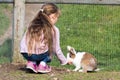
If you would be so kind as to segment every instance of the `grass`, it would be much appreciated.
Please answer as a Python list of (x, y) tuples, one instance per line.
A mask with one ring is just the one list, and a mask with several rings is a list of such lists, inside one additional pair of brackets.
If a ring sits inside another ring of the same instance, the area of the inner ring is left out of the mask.
[(10, 80), (14, 79), (17, 80), (15, 79), (20, 80), (24, 80), (22, 79), (27, 80), (41, 80), (39, 79), (46, 80), (119, 80), (120, 78), (120, 73), (116, 72), (111, 72), (111, 75), (110, 72), (105, 72), (91, 73), (85, 73), (87, 74), (83, 73), (76, 72), (66, 73), (61, 73), (63, 74), (57, 73), (55, 74), (53, 73), (54, 76), (50, 76), (53, 74), (31, 74), (20, 71), (16, 70), (18, 71), (9, 72), (5, 75), (9, 75), (9, 78), (11, 75), (12, 79)]
[[(101, 68), (104, 68), (104, 70), (111, 71), (119, 71), (120, 69), (119, 65), (120, 66), (119, 62), (120, 58), (120, 43), (119, 45), (120, 38), (119, 33), (120, 35), (120, 21), (119, 23), (120, 15), (120, 6), (104, 5), (88, 5), (70, 4), (58, 4), (59, 8), (60, 7), (62, 14), (57, 24), (56, 25), (60, 30), (60, 44), (63, 52), (66, 57), (67, 49), (66, 51), (66, 46), (69, 45), (73, 46), (76, 50), (77, 51), (84, 51), (89, 52), (94, 55), (97, 59), (99, 64), (97, 65)], [(0, 30), (2, 30), (0, 34), (1, 36), (9, 24), (8, 18), (5, 15), (2, 10), (7, 7), (1, 7), (0, 5), (1, 12), (0, 10), (0, 14), (2, 14), (0, 18), (0, 22), (2, 22), (2, 24), (0, 24), (0, 26), (2, 26)], [(8, 48), (7, 49), (5, 48), (9, 46), (8, 45), (6, 42), (7, 45), (5, 46), (0, 47), (0, 55), (1, 54), (0, 56), (5, 54), (10, 52), (9, 51), (12, 49)], [(56, 57), (53, 57), (53, 59), (52, 63), (49, 63), (53, 66), (61, 67), (61, 66), (58, 60)], [(67, 66), (62, 66), (73, 70), (74, 66), (66, 65)], [(4, 6), (6, 5), (1, 5)], [(1, 51), (3, 51), (2, 53)], [(5, 52), (4, 54), (4, 50)], [(0, 61), (1, 63), (1, 59)], [(65, 80), (67, 80), (66, 78)]]
[[(78, 51), (84, 51), (89, 52), (95, 55), (98, 60), (99, 64), (99, 67), (109, 71), (114, 70), (118, 71), (120, 70), (119, 63), (120, 57), (119, 59), (120, 46), (119, 42), (120, 38), (119, 33), (120, 35), (120, 21), (119, 23), (120, 14), (119, 16), (120, 10), (120, 6), (102, 5), (77, 5), (71, 4), (73, 5), (65, 4), (63, 5), (59, 5), (60, 8), (62, 12), (62, 15), (59, 20), (57, 24), (57, 28), (58, 26), (61, 32), (61, 46), (64, 53), (66, 55), (67, 52), (66, 47), (67, 45), (71, 45), (72, 46)], [(57, 65), (58, 67), (58, 64)]]
[[(8, 10), (12, 10), (12, 7), (7, 4), (0, 4), (0, 37), (3, 36), (3, 35), (8, 28), (10, 23), (9, 19), (5, 12), (7, 11), (8, 13)], [(12, 47), (12, 43), (11, 39), (8, 39), (5, 41), (6, 42), (1, 45), (0, 46), (0, 64), (4, 63), (9, 62), (11, 61)]]
[(12, 60), (11, 61), (12, 57), (12, 46), (11, 48), (12, 44), (12, 40), (11, 39), (7, 39), (9, 40), (6, 40), (4, 44), (1, 46), (0, 47), (0, 64), (6, 63), (10, 63)]
[[(13, 71), (5, 70), (6, 69), (8, 69), (8, 67), (4, 69), (3, 69), (2, 76), (3, 78), (13, 80), (40, 80), (42, 77), (42, 80), (90, 80), (119, 80), (120, 78), (120, 73), (117, 71), (120, 71), (120, 66), (119, 62), (120, 58), (120, 43), (119, 45), (120, 38), (119, 33), (120, 35), (120, 21), (119, 23), (120, 15), (120, 6), (116, 6), (108, 5), (107, 6), (103, 5), (87, 5), (69, 4), (58, 4), (62, 12), (62, 14), (57, 24), (56, 25), (60, 30), (60, 44), (63, 52), (66, 57), (67, 49), (66, 51), (66, 46), (69, 45), (73, 46), (76, 50), (77, 51), (84, 51), (89, 52), (94, 55), (97, 59), (99, 63), (98, 66), (103, 69), (102, 71), (95, 73), (85, 73), (87, 74), (75, 72), (66, 73), (62, 72), (64, 73), (57, 72), (59, 73), (45, 74), (34, 74), (26, 73), (25, 71), (17, 70)], [(12, 51), (12, 43), (11, 39), (7, 39), (4, 44), (0, 46), (0, 64), (5, 63), (7, 63), (11, 61)], [(2, 35), (8, 27), (9, 23), (8, 19), (4, 13), (4, 9), (6, 9), (7, 5), (0, 4), (0, 16), (3, 16), (1, 17), (0, 18), (0, 28), (0, 35)], [(75, 67), (71, 65), (69, 65), (61, 66), (57, 58), (54, 55), (53, 60), (50, 64), (50, 65), (55, 66), (58, 68), (67, 68), (72, 70)]]

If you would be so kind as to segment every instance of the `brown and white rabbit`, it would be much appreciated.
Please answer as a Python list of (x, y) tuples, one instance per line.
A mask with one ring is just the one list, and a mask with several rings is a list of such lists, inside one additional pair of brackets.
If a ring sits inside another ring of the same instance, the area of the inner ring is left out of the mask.
[(67, 54), (67, 59), (69, 63), (72, 63), (75, 67), (76, 68), (72, 71), (78, 71), (79, 69), (79, 72), (85, 72), (85, 73), (89, 71), (97, 71), (97, 61), (95, 57), (91, 54), (86, 52), (78, 52), (76, 53), (75, 49), (73, 47), (69, 46), (67, 46), (68, 53)]

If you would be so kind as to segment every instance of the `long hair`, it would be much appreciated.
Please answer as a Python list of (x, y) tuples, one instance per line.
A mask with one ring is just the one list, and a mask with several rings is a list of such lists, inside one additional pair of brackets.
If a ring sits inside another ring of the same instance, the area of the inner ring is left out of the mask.
[(54, 13), (58, 14), (59, 12), (59, 10), (55, 4), (51, 3), (46, 3), (48, 4), (44, 4), (41, 8), (43, 10), (40, 10), (36, 16), (32, 21), (29, 26), (26, 34), (26, 40), (28, 49), (28, 53), (31, 54), (33, 53), (31, 52), (35, 52), (36, 46), (38, 43), (39, 45), (42, 38), (41, 36), (44, 35), (44, 38), (43, 38), (46, 45), (48, 45), (48, 50), (50, 54), (50, 56), (53, 51), (53, 31), (55, 34), (52, 23), (49, 17), (49, 15)]
[(61, 14), (60, 10), (55, 4), (51, 3), (47, 3), (45, 4), (40, 8), (43, 9), (43, 13), (44, 13), (48, 16), (52, 14), (60, 15)]

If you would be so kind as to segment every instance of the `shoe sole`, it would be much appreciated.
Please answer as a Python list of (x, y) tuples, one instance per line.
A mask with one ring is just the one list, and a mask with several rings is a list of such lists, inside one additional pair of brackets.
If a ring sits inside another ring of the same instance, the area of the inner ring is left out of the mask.
[(32, 68), (33, 67), (27, 66), (26, 68), (31, 70), (36, 73), (38, 72)]
[(49, 71), (42, 71), (38, 70), (39, 73), (47, 73), (51, 72), (51, 70)]

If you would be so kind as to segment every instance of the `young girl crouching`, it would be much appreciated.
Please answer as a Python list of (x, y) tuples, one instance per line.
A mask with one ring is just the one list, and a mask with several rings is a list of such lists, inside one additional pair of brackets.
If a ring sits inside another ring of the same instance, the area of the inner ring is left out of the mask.
[(27, 61), (27, 66), (25, 67), (34, 71), (36, 73), (40, 72), (41, 73), (47, 73), (51, 71), (51, 67), (46, 63), (51, 62), (52, 57), (53, 53), (55, 53), (61, 64), (62, 65), (68, 64), (67, 63), (67, 61), (60, 47), (60, 43), (59, 39), (60, 37), (59, 30), (55, 25), (56, 21), (57, 23), (58, 18), (60, 15), (60, 11), (59, 9), (55, 4), (51, 3), (47, 3), (43, 5), (36, 16), (31, 22), (26, 31), (22, 39), (20, 45), (20, 49), (21, 47), (20, 51), (23, 56)]

